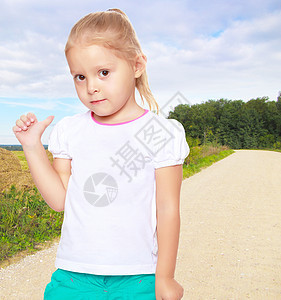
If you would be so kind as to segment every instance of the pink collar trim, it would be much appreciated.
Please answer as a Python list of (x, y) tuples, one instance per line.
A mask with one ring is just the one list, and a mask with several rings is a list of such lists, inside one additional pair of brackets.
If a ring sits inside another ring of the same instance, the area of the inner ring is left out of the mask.
[(145, 111), (142, 115), (137, 118), (126, 122), (116, 123), (114, 124), (102, 123), (98, 121), (94, 118), (94, 115), (92, 111), (91, 112), (91, 116), (93, 121), (98, 124), (103, 125), (109, 126), (113, 126), (125, 124), (132, 122), (140, 118), (146, 114), (149, 110), (147, 109), (145, 109)]

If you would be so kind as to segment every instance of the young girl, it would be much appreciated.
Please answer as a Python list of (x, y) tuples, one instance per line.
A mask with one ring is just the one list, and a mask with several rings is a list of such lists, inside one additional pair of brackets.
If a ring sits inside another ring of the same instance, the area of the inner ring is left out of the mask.
[[(64, 211), (64, 219), (60, 241), (56, 259), (56, 270), (45, 290), (44, 299), (138, 299), (151, 300), (182, 299), (184, 290), (174, 278), (180, 226), (179, 207), (180, 191), (182, 179), (182, 165), (189, 151), (183, 126), (177, 120), (170, 120), (158, 115), (158, 106), (149, 89), (146, 72), (146, 57), (143, 53), (133, 28), (127, 16), (120, 9), (111, 9), (107, 11), (89, 14), (76, 23), (72, 29), (65, 48), (66, 57), (79, 99), (88, 108), (87, 112), (64, 118), (55, 125), (49, 139), (49, 149), (54, 158), (53, 165), (50, 164), (41, 141), (42, 134), (55, 117), (51, 116), (40, 123), (32, 112), (22, 116), (12, 129), (22, 146), (34, 181), (47, 204), (56, 211)], [(157, 114), (138, 105), (135, 99), (135, 87), (139, 91), (141, 98), (145, 97), (149, 106), (157, 109)]]

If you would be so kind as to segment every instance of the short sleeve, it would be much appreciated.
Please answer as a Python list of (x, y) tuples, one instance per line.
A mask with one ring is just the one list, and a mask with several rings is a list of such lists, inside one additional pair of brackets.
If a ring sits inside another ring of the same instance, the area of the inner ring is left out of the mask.
[(65, 131), (63, 127), (63, 120), (62, 120), (56, 124), (50, 134), (49, 139), (48, 145), (48, 149), (52, 154), (54, 158), (58, 158), (71, 159), (68, 148), (68, 145), (65, 138)]
[(185, 159), (188, 155), (190, 151), (189, 147), (186, 141), (185, 131), (182, 124), (176, 120), (172, 119), (167, 119), (167, 125), (165, 133), (162, 140), (163, 144), (159, 148), (154, 158), (154, 167), (155, 169), (168, 166), (183, 164)]

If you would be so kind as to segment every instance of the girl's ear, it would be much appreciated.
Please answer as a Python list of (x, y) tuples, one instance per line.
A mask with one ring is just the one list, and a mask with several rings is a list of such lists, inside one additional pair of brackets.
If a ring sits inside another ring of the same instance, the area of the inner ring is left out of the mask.
[(134, 70), (135, 74), (135, 78), (138, 78), (142, 75), (146, 68), (147, 58), (144, 54), (140, 54), (142, 55), (137, 55), (135, 61)]

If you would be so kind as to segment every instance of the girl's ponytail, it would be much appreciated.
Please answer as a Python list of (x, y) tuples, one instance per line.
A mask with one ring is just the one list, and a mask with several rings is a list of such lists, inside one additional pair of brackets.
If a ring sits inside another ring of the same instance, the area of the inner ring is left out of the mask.
[(149, 106), (149, 109), (159, 114), (159, 107), (151, 91), (148, 83), (148, 79), (146, 69), (143, 74), (138, 78), (136, 80), (136, 87), (138, 90), (141, 97), (142, 102), (143, 106), (144, 104), (143, 96), (145, 98)]

